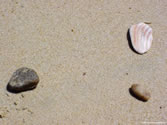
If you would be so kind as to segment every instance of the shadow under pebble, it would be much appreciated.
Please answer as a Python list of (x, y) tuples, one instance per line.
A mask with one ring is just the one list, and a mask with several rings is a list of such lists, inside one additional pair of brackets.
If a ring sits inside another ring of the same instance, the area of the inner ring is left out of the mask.
[(135, 95), (131, 89), (132, 88), (129, 88), (129, 92), (131, 96), (132, 96), (138, 100), (140, 101), (147, 102), (143, 100), (142, 99)]

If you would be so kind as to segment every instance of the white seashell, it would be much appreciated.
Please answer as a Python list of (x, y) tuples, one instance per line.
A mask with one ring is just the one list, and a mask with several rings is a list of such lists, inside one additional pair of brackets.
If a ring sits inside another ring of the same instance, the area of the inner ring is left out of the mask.
[(153, 38), (152, 33), (152, 28), (148, 25), (144, 23), (138, 23), (140, 24), (133, 25), (130, 27), (130, 31), (129, 31), (130, 33), (131, 43), (135, 51), (140, 54), (143, 54), (149, 50), (151, 46)]

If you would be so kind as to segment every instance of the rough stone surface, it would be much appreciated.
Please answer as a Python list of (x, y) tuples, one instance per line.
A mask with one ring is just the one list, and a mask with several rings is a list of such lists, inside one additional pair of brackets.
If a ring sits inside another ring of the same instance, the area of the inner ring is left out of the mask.
[(37, 85), (39, 81), (39, 78), (36, 72), (32, 69), (24, 67), (23, 67), (21, 68), (20, 68), (15, 71), (10, 79), (10, 80), (7, 86), (8, 91), (15, 92), (20, 92), (33, 89), (36, 88)]
[(145, 86), (144, 86), (137, 84), (133, 84), (130, 89), (131, 94), (136, 98), (142, 101), (144, 101), (144, 102), (149, 100), (151, 96), (150, 93), (149, 91), (148, 93), (148, 91)]

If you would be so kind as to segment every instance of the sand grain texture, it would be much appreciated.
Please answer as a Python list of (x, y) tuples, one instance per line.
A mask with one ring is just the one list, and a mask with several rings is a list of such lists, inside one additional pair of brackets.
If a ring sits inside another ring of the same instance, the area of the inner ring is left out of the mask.
[[(144, 0), (140, 1), (136, 0), (73, 0), (70, 1), (60, 0), (55, 1), (51, 0), (46, 1), (38, 0), (33, 1), (31, 0), (14, 1), (6, 0), (0, 2), (0, 88), (0, 124), (7, 125), (38, 125), (60, 125), (64, 124), (69, 125), (79, 125), (83, 124), (96, 125), (122, 124), (134, 125), (138, 125), (145, 121), (148, 122), (167, 122), (167, 98), (165, 98), (167, 94), (166, 88), (167, 84), (167, 29), (167, 1), (163, 0)], [(141, 56), (133, 52), (128, 45), (127, 34), (128, 28), (132, 25), (140, 22), (151, 22), (150, 26), (152, 27), (154, 40), (151, 48), (147, 54)], [(25, 66), (37, 70), (40, 77), (40, 82), (38, 86), (35, 90), (19, 94), (8, 93), (5, 88), (10, 77), (16, 69)], [(132, 83), (150, 84), (151, 90), (151, 99), (146, 103), (141, 102), (131, 97), (128, 90)]]

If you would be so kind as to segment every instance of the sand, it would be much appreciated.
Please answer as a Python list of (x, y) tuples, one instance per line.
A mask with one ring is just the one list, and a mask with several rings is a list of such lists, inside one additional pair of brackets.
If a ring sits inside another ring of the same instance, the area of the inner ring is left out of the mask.
[[(68, 1), (62, 0), (5, 0), (0, 1), (0, 95), (0, 125), (83, 125), (120, 125), (167, 124), (167, 97), (167, 29), (167, 0), (72, 0)], [(140, 22), (149, 22), (153, 30), (153, 43), (151, 48), (146, 54), (142, 55), (137, 54), (130, 49), (127, 38), (127, 31), (130, 26)], [(6, 86), (11, 76), (15, 70), (24, 66), (32, 68), (39, 74), (40, 81), (36, 89), (18, 94), (11, 93), (6, 90)], [(129, 94), (129, 89), (133, 83), (148, 86), (151, 92), (151, 99), (147, 102), (143, 102), (136, 99)]]

